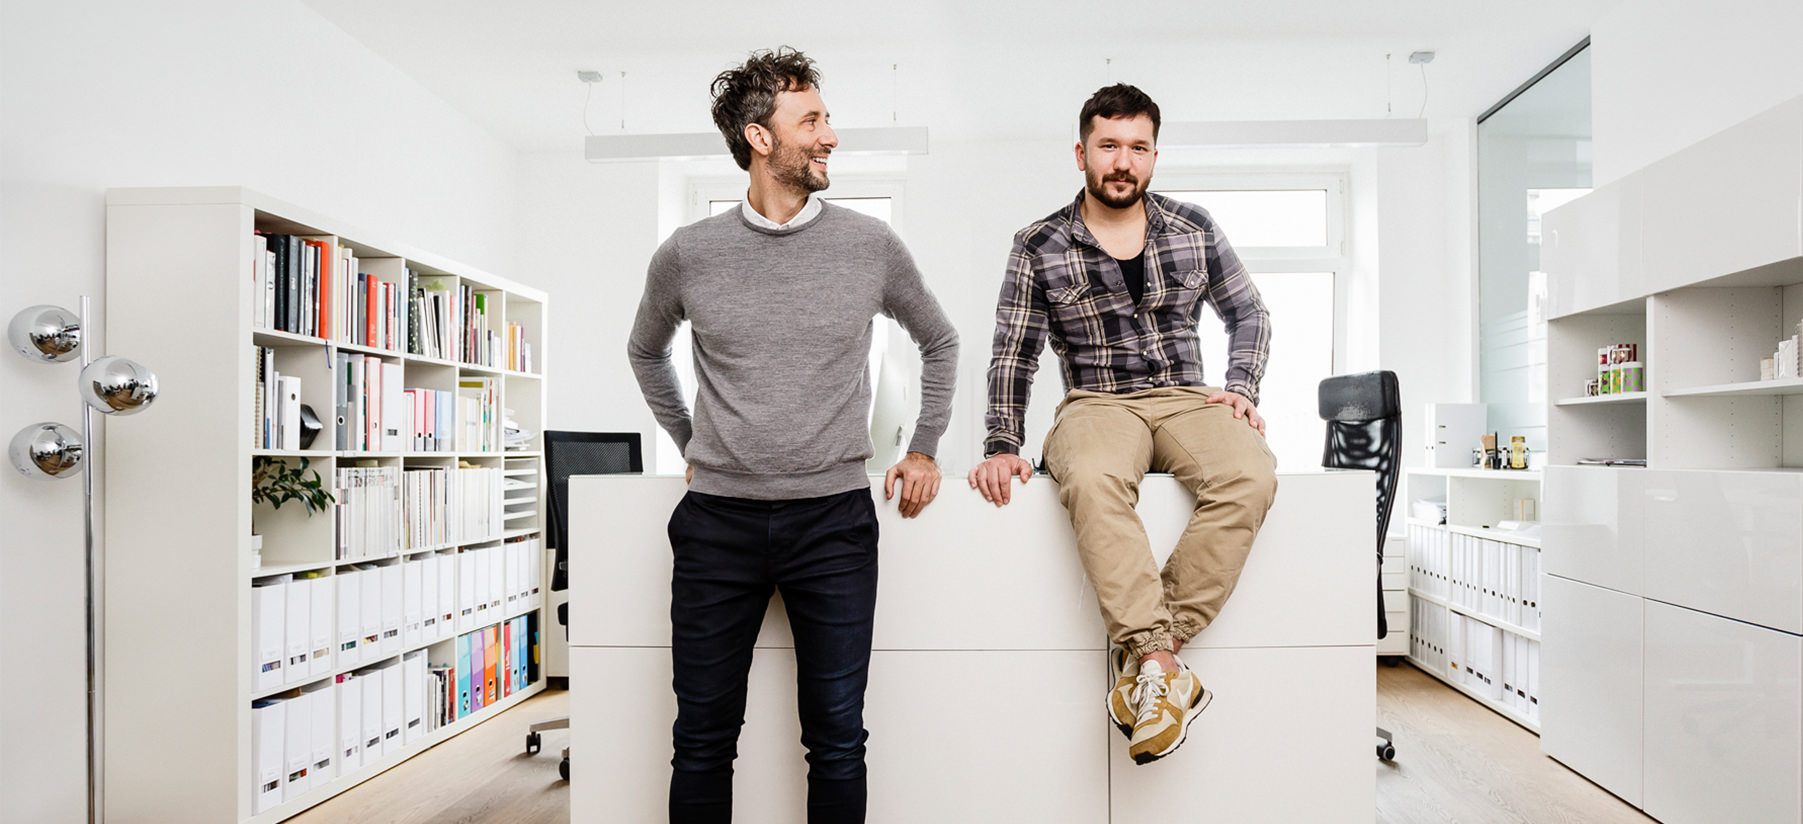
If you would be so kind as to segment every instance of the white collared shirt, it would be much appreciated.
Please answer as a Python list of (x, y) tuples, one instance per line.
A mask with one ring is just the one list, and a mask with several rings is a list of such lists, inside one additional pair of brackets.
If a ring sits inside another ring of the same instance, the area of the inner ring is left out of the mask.
[(799, 227), (809, 222), (819, 215), (822, 210), (821, 200), (813, 195), (809, 195), (802, 209), (788, 222), (779, 224), (758, 212), (750, 203), (748, 197), (741, 203), (742, 212), (746, 220), (756, 227), (781, 231)]

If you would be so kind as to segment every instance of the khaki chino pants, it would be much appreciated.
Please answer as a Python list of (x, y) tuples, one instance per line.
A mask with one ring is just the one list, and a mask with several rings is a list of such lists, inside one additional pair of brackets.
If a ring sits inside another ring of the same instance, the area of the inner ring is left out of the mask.
[[(1060, 497), (1071, 518), (1082, 562), (1095, 588), (1109, 637), (1137, 658), (1195, 636), (1214, 619), (1234, 589), (1254, 539), (1276, 495), (1275, 460), (1260, 433), (1225, 405), (1204, 402), (1216, 389), (1208, 387), (1166, 387), (1120, 395), (1072, 390), (1060, 405), (1044, 446), (1046, 468), (1060, 485)], [(1141, 480), (1148, 471), (1169, 472), (1197, 497), (1195, 510), (1162, 572), (1155, 565), (1146, 531), (1136, 511)]]

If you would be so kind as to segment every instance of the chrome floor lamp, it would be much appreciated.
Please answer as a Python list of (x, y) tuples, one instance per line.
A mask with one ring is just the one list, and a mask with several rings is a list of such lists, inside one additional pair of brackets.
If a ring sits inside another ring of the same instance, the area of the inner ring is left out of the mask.
[[(115, 355), (92, 359), (82, 345), (88, 324), (89, 298), (82, 296), (78, 315), (56, 306), (38, 305), (21, 310), (8, 325), (8, 341), (16, 351), (33, 362), (52, 364), (81, 358), (78, 390), (83, 400), (80, 433), (61, 423), (46, 421), (25, 426), (11, 439), (9, 453), (13, 467), (28, 477), (47, 480), (70, 477), (80, 472), (93, 453), (93, 412), (123, 416), (143, 410), (155, 400), (158, 392), (156, 374), (135, 362)], [(97, 551), (93, 499), (93, 470), (84, 473), (84, 540), (86, 552), (87, 710), (87, 758), (88, 822), (103, 820), (104, 646), (104, 599), (103, 560)]]

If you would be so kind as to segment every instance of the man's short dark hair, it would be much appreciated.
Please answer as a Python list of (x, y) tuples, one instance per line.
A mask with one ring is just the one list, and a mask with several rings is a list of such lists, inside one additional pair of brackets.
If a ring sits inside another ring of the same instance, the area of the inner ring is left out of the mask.
[(1095, 117), (1101, 117), (1105, 119), (1128, 118), (1144, 115), (1149, 117), (1153, 125), (1155, 142), (1161, 123), (1160, 110), (1156, 103), (1139, 88), (1125, 83), (1118, 83), (1098, 90), (1085, 102), (1080, 113), (1080, 141), (1086, 143), (1093, 130)]
[(798, 50), (786, 46), (773, 50), (762, 50), (751, 53), (748, 60), (740, 66), (721, 72), (711, 85), (713, 121), (725, 139), (733, 158), (742, 169), (749, 169), (751, 148), (744, 134), (745, 127), (754, 122), (769, 129), (778, 94), (785, 91), (797, 91), (819, 86), (820, 74), (813, 61)]

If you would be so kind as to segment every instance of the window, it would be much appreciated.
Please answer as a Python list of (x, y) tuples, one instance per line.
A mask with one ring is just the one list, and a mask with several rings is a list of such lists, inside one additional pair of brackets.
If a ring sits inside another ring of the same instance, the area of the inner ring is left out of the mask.
[[(1337, 274), (1348, 268), (1344, 253), (1343, 178), (1337, 176), (1253, 175), (1200, 179), (1194, 185), (1162, 189), (1158, 193), (1206, 208), (1246, 265), (1274, 320), (1272, 348), (1260, 389), (1260, 412), (1267, 420), (1267, 439), (1281, 466), (1291, 468), (1319, 465), (1325, 434), (1316, 403), (1319, 381), (1334, 374), (1343, 327), (1337, 294)], [(1199, 327), (1206, 379), (1215, 386), (1224, 381), (1227, 362), (1227, 332), (1213, 314), (1205, 312)]]
[[(900, 197), (900, 186), (887, 181), (859, 181), (836, 183), (823, 200), (882, 220), (898, 230), (895, 214)], [(699, 181), (692, 186), (688, 222), (724, 213), (739, 207), (744, 197), (745, 185), (742, 179)], [(910, 339), (893, 320), (878, 315), (868, 363), (873, 398), (878, 398), (882, 360), (891, 345), (905, 345)], [(694, 375), (692, 338), (685, 323), (672, 343), (672, 357), (687, 403), (693, 410), (697, 383)], [(657, 432), (653, 471), (658, 474), (682, 474), (687, 465), (668, 434), (660, 427)], [(893, 394), (884, 394), (877, 402), (900, 403), (917, 396), (918, 370), (916, 365), (912, 371), (891, 372), (885, 379), (906, 384), (898, 402)], [(901, 448), (892, 434), (881, 438), (871, 463), (885, 468), (900, 457)], [(899, 416), (891, 413), (884, 420), (894, 420)], [(910, 414), (905, 416), (910, 427), (913, 419)]]

